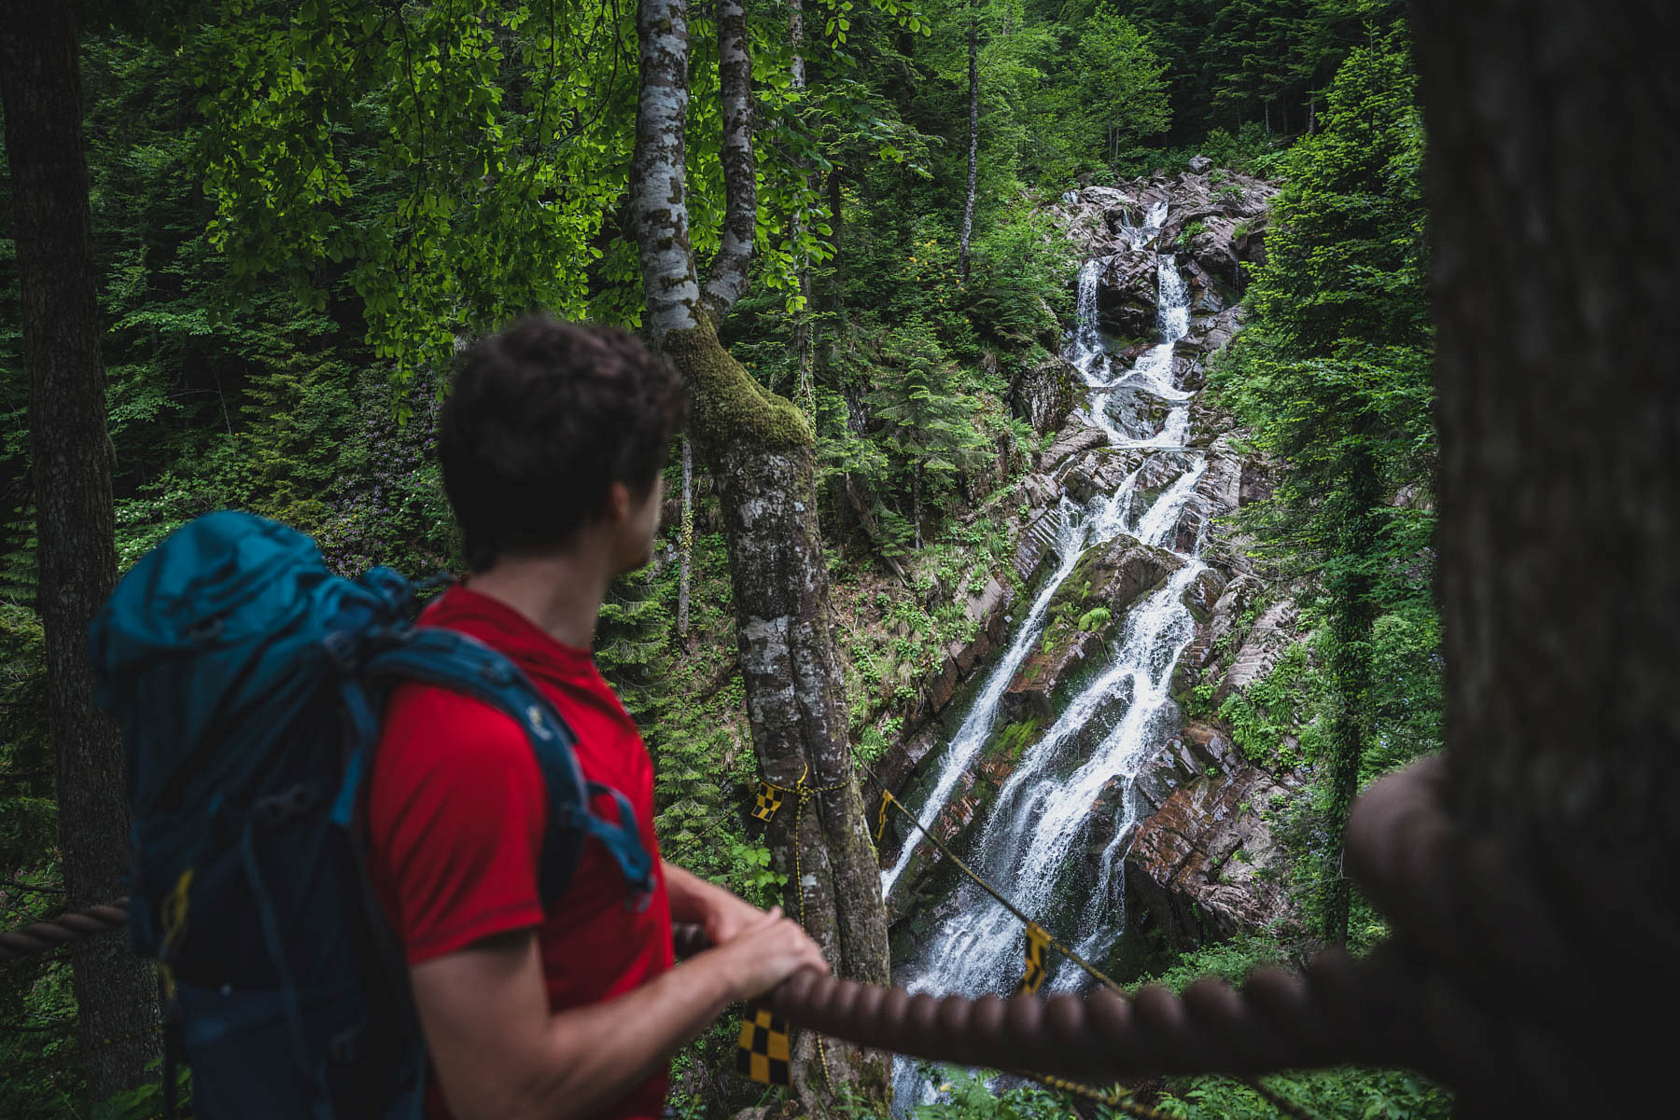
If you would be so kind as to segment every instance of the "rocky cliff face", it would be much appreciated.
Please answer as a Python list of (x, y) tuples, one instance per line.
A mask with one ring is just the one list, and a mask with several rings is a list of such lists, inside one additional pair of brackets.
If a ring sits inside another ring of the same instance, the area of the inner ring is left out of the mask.
[[(1276, 846), (1263, 815), (1273, 798), (1298, 784), (1297, 776), (1274, 774), (1245, 762), (1216, 723), (1192, 723), (1162, 746), (1125, 792), (1111, 787), (1093, 806), (1097, 849), (1124, 850), (1128, 920), (1160, 930), (1170, 945), (1186, 947), (1288, 917), (1288, 904), (1275, 863)], [(1155, 249), (1174, 249), (1190, 295), (1190, 332), (1174, 348), (1171, 383), (1182, 393), (1201, 390), (1207, 360), (1241, 330), (1240, 296), (1252, 265), (1263, 263), (1270, 185), (1247, 177), (1214, 172), (1069, 192), (1052, 210), (1075, 249), (1098, 262), (1097, 320), (1118, 359), (1128, 360), (1149, 347), (1157, 317)], [(951, 648), (939, 672), (924, 683), (901, 748), (882, 763), (881, 781), (902, 792), (941, 744), (969, 683), (982, 677), (1054, 553), (1057, 506), (1065, 496), (1082, 504), (1137, 472), (1134, 500), (1146, 507), (1184, 466), (1113, 445), (1103, 426), (1136, 440), (1160, 431), (1167, 402), (1146, 390), (1106, 394), (1106, 416), (1093, 418), (1079, 371), (1060, 357), (1044, 359), (1015, 379), (1009, 398), (1013, 410), (1047, 438), (1033, 471), (1018, 487), (1017, 544), (1013, 566), (964, 603), (979, 626), (974, 641)], [(1227, 515), (1271, 493), (1273, 466), (1246, 447), (1231, 418), (1198, 398), (1192, 406), (1186, 445), (1205, 454), (1206, 466), (1171, 533), (1174, 550), (1198, 553), (1207, 565), (1183, 593), (1197, 628), (1174, 677), (1176, 694), (1211, 685), (1213, 705), (1263, 679), (1297, 635), (1295, 603), (1257, 573)], [(1085, 553), (1052, 600), (1044, 630), (1007, 687), (993, 740), (961, 781), (932, 828), (944, 841), (958, 840), (1068, 697), (1069, 685), (1103, 658), (1127, 611), (1185, 561), (1122, 535)], [(896, 920), (935, 907), (950, 879), (936, 850), (924, 845), (907, 866), (895, 896)], [(1118, 796), (1136, 797), (1141, 807), (1129, 846), (1109, 849), (1100, 822), (1113, 817)], [(1151, 239), (1139, 241), (1138, 228), (1151, 205), (1167, 200), (1169, 220)]]

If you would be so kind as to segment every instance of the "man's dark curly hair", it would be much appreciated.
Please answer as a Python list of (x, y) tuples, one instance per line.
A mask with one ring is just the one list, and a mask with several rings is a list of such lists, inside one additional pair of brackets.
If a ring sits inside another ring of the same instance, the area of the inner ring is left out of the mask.
[(636, 499), (645, 497), (666, 460), (670, 442), (683, 423), (687, 403), (676, 373), (632, 335), (622, 330), (573, 324), (538, 315), (522, 318), (471, 347), (461, 361), (440, 420), (439, 447), (446, 494), (464, 532), (467, 564), (475, 573), (487, 570), (503, 556), (540, 554), (567, 546), (579, 529), (601, 513), (610, 484), (622, 481)]

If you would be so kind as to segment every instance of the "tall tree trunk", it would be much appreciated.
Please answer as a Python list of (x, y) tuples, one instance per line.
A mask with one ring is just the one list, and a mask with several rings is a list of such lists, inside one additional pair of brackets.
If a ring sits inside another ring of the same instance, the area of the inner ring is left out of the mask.
[[(795, 349), (798, 370), (795, 400), (813, 427), (816, 419), (813, 360), (814, 346), (811, 322), (812, 285), (809, 264), (801, 261), (797, 279), (802, 305), (794, 317)], [(790, 84), (796, 95), (801, 95), (806, 87), (806, 67), (802, 52), (804, 33), (802, 0), (789, 0), (789, 32), (792, 55), (790, 62)], [(811, 175), (807, 171), (800, 176), (807, 191), (811, 188)], [(796, 223), (792, 232), (797, 236), (800, 229)]]
[(1663, 865), (1640, 889), (1676, 906), (1680, 826), (1673, 800), (1680, 781), (1680, 709), (1674, 690), (1674, 638), (1680, 619), (1680, 381), (1674, 375), (1680, 319), (1659, 310), (1680, 303), (1680, 275), (1670, 254), (1651, 250), (1680, 240), (1680, 216), (1672, 197), (1673, 170), (1680, 165), (1680, 78), (1660, 60), (1680, 34), (1680, 7), (1655, 1), (1605, 7), (1578, 0), (1421, 0), (1415, 6), (1415, 42), (1429, 142), (1426, 188), (1431, 201), (1431, 294), (1437, 328), (1440, 449), (1439, 579), (1447, 682), (1447, 730), (1457, 807), (1467, 823), (1506, 835), (1548, 858), (1620, 865), (1647, 852)]
[[(24, 355), (29, 378), (28, 418), (36, 491), (39, 581), (38, 606), (46, 637), (49, 720), (56, 759), (59, 832), (69, 909), (80, 909), (121, 895), (128, 822), (120, 735), (114, 723), (93, 708), (85, 642), (87, 624), (114, 584), (115, 566), (110, 444), (105, 427), (105, 387), (81, 120), (82, 104), (75, 33), (68, 5), (8, 0), (0, 8), (0, 91), (14, 203)], [(158, 1054), (156, 981), (152, 969), (129, 954), (120, 938), (103, 937), (75, 942), (70, 959), (88, 1087), (95, 1101), (142, 1082), (145, 1064)]]
[[(1471, 852), (1484, 837), (1523, 857), (1564, 927), (1551, 934), (1594, 951), (1612, 981), (1539, 974), (1532, 981), (1581, 993), (1570, 1014), (1601, 1031), (1568, 1056), (1586, 1067), (1608, 1113), (1633, 1111), (1659, 1091), (1670, 1039), (1638, 1009), (1669, 1006), (1677, 990), (1672, 959), (1634, 965), (1642, 950), (1672, 945), (1672, 915), (1680, 911), (1679, 710), (1674, 685), (1674, 646), (1680, 611), (1680, 382), (1673, 370), (1680, 343), (1680, 271), (1667, 247), (1680, 238), (1672, 187), (1680, 156), (1680, 79), (1667, 60), (1680, 33), (1680, 7), (1659, 0), (1603, 5), (1583, 0), (1414, 0), (1411, 27), (1428, 138), (1425, 190), (1431, 204), (1430, 304), (1436, 328), (1439, 441), (1438, 576), (1446, 691), (1447, 797), (1469, 838), (1456, 849)], [(1491, 1068), (1481, 1114), (1503, 1116), (1514, 1072)]]
[(679, 539), (680, 558), (677, 627), (679, 637), (686, 640), (689, 634), (690, 600), (693, 538), (692, 485), (692, 443), (685, 435), (682, 442), (682, 468), (681, 521)]
[[(780, 785), (805, 784), (825, 791), (778, 814), (769, 833), (779, 870), (790, 876), (786, 910), (799, 916), (838, 974), (879, 984), (888, 980), (885, 926), (876, 860), (850, 756), (843, 673), (831, 631), (826, 563), (817, 524), (811, 427), (795, 406), (758, 385), (719, 343), (714, 329), (744, 286), (748, 256), (729, 252), (729, 234), (703, 291), (692, 268), (684, 194), (688, 37), (685, 0), (641, 0), (638, 12), (640, 83), (632, 206), (652, 332), (691, 388), (695, 404), (691, 430), (718, 482), (731, 567), (741, 664), (755, 752), (762, 773)], [(718, 0), (728, 222), (749, 253), (755, 212), (750, 118), (750, 66), (741, 0)], [(881, 1102), (889, 1090), (890, 1068), (883, 1056), (827, 1040), (819, 1061), (816, 1036), (802, 1031), (794, 1057), (795, 1087), (809, 1110), (823, 1106), (830, 1089), (848, 1088)]]
[(960, 233), (958, 276), (965, 284), (969, 278), (970, 260), (970, 245), (977, 180), (978, 131), (979, 115), (979, 92), (977, 18), (971, 7), (968, 31), (968, 112), (969, 136), (965, 200)]

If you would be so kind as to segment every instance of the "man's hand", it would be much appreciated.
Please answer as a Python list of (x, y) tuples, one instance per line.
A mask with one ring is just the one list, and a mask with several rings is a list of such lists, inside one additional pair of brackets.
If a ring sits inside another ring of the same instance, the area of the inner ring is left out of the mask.
[(714, 948), (702, 957), (712, 957), (728, 976), (736, 1000), (751, 999), (768, 991), (794, 972), (807, 967), (825, 972), (829, 970), (816, 943), (778, 907), (763, 912), (730, 892), (665, 861), (664, 870), (673, 919), (701, 924)]
[[(748, 929), (763, 923), (765, 912), (726, 890), (716, 888), (700, 898), (702, 914), (701, 922), (708, 938), (714, 946), (721, 946), (731, 941)], [(779, 906), (773, 912), (780, 913)]]
[(701, 924), (713, 946), (720, 946), (733, 939), (747, 928), (763, 921), (765, 912), (739, 898), (731, 892), (666, 861), (662, 861), (673, 920)]
[(709, 951), (729, 975), (736, 1000), (750, 1000), (767, 992), (797, 971), (808, 968), (821, 972), (830, 971), (820, 949), (798, 924), (784, 916), (779, 906), (765, 912), (746, 907), (758, 915), (757, 920), (739, 929), (732, 938)]

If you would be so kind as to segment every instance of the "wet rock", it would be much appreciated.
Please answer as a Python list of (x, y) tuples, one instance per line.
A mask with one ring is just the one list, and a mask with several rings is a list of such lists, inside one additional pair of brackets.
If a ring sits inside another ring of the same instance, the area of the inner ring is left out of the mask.
[(1063, 489), (1076, 502), (1087, 503), (1099, 495), (1112, 494), (1145, 457), (1146, 453), (1139, 449), (1101, 448), (1072, 459), (1062, 480)]
[(1214, 607), (1223, 591), (1227, 581), (1218, 571), (1208, 568), (1197, 574), (1185, 591), (1183, 600), (1198, 624), (1204, 624), (1211, 619)]
[(1213, 168), (1213, 160), (1203, 155), (1197, 154), (1188, 161), (1188, 168), (1191, 173), (1199, 175), (1204, 174)]
[[(1283, 881), (1280, 847), (1262, 816), (1274, 797), (1286, 796), (1294, 779), (1277, 780), (1262, 770), (1246, 768), (1196, 777), (1172, 791), (1138, 828), (1125, 858), (1129, 922), (1157, 929), (1172, 947), (1182, 950), (1229, 938), (1242, 930), (1260, 930), (1294, 916)], [(1177, 746), (1188, 755), (1190, 750), (1182, 742)]]
[(1097, 302), (1097, 320), (1102, 329), (1121, 338), (1138, 339), (1153, 333), (1156, 320), (1157, 286), (1158, 273), (1155, 253), (1147, 251), (1133, 251), (1128, 248), (1102, 259), (1098, 273)]
[(964, 610), (970, 620), (984, 625), (985, 621), (1007, 609), (1014, 600), (1014, 593), (1011, 587), (994, 576), (986, 584), (978, 594), (965, 597)]
[(898, 792), (924, 759), (939, 746), (943, 738), (943, 730), (935, 726), (925, 728), (902, 742), (895, 749), (888, 752), (876, 763), (862, 788), (864, 804), (872, 811), (879, 807), (883, 788)]
[(1126, 437), (1136, 440), (1147, 439), (1159, 431), (1167, 416), (1170, 406), (1169, 402), (1157, 394), (1139, 387), (1127, 386), (1107, 394), (1103, 406), (1104, 412)]
[(1050, 447), (1040, 455), (1037, 465), (1039, 472), (1050, 472), (1074, 454), (1108, 445), (1108, 438), (1103, 431), (1080, 420), (1075, 420), (1064, 427)]
[(1236, 690), (1245, 690), (1251, 685), (1267, 676), (1296, 636), (1295, 625), (1300, 612), (1293, 600), (1286, 598), (1265, 608), (1254, 621), (1215, 693), (1216, 702)]
[(1191, 641), (1180, 658), (1175, 678), (1175, 690), (1181, 694), (1207, 679), (1218, 680), (1225, 667), (1217, 663), (1223, 657), (1228, 657), (1241, 617), (1264, 588), (1262, 582), (1251, 574), (1244, 573), (1229, 580), (1215, 602), (1207, 622), (1199, 624)]
[(1024, 585), (1031, 585), (1044, 563), (1056, 553), (1057, 540), (1062, 518), (1059, 509), (1046, 508), (1038, 513), (1027, 526), (1019, 541), (1014, 561), (1014, 568), (1017, 576)]
[(1212, 355), (1229, 343), (1241, 327), (1244, 313), (1239, 305), (1226, 308), (1211, 316), (1192, 316), (1189, 336), (1178, 344), (1179, 348), (1196, 353), (1204, 357)]
[[(1026, 712), (1046, 718), (1052, 715), (1059, 685), (1089, 657), (1100, 653), (1116, 632), (1128, 608), (1185, 562), (1165, 549), (1151, 547), (1123, 534), (1087, 550), (1049, 603), (1044, 630), (1009, 686), (1003, 702), (1012, 719)], [(1099, 607), (1108, 615), (1090, 617)]]
[(1035, 473), (1027, 475), (1022, 484), (1022, 495), (1031, 507), (1039, 509), (1056, 504), (1060, 498), (1062, 489), (1055, 479), (1045, 475)]
[(950, 701), (961, 678), (956, 664), (952, 658), (948, 656), (942, 660), (940, 671), (931, 680), (928, 685), (931, 703), (935, 711), (943, 709)]
[(1009, 402), (1014, 413), (1025, 420), (1041, 435), (1061, 428), (1083, 394), (1076, 390), (1083, 387), (1078, 370), (1064, 358), (1053, 355), (1019, 376), (1010, 389)]

